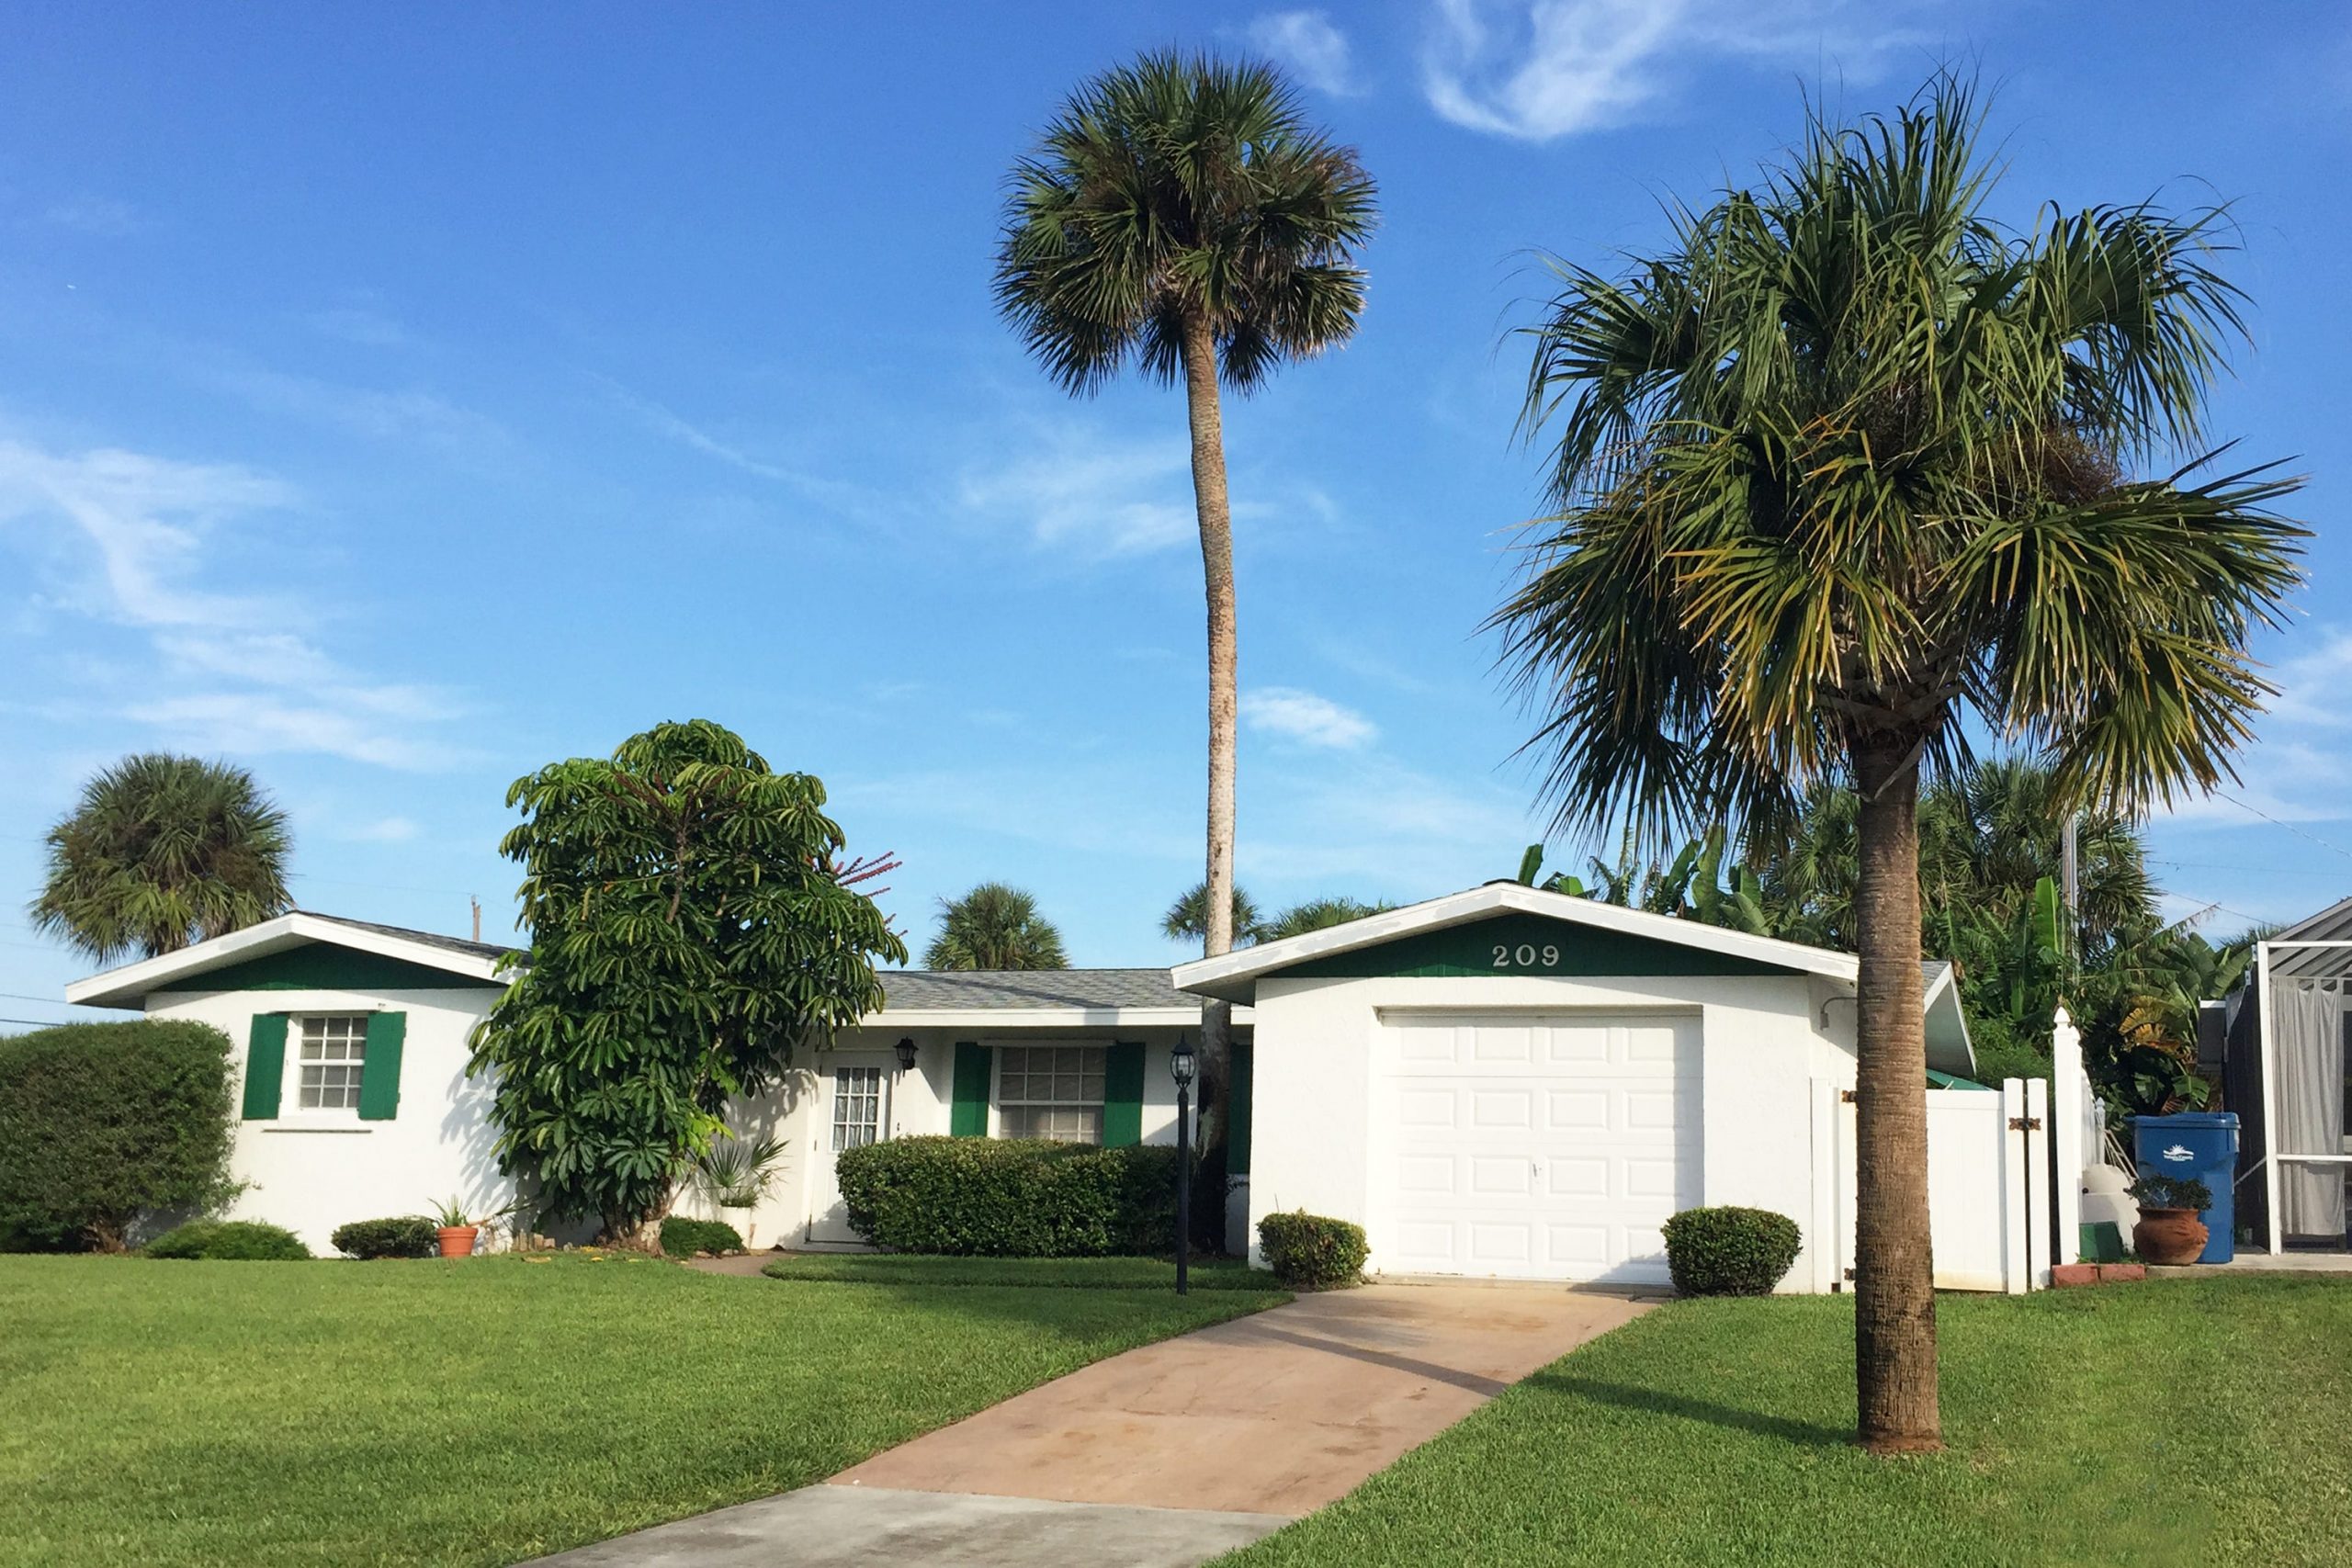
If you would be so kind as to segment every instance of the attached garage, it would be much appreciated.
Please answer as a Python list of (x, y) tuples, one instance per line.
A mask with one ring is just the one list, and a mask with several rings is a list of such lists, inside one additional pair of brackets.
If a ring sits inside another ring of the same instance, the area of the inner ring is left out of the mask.
[[(1250, 1235), (1267, 1213), (1300, 1209), (1363, 1223), (1381, 1273), (1647, 1284), (1668, 1279), (1659, 1228), (1674, 1212), (1701, 1204), (1746, 1203), (1786, 1213), (1806, 1231), (1807, 1247), (1786, 1288), (1826, 1290), (1838, 1281), (1838, 1142), (1824, 1108), (1854, 1084), (1854, 957), (1508, 884), (1498, 884), (1177, 969), (1179, 988), (1252, 1007)], [(1934, 964), (1926, 976), (1929, 1066), (1965, 1077), (1973, 1064), (1949, 971)]]

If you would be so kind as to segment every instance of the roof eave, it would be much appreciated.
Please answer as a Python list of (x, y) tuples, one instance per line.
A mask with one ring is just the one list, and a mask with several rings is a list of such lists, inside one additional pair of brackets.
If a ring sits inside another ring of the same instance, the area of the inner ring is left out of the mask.
[(410, 962), (468, 980), (500, 980), (507, 974), (499, 959), (455, 953), (447, 949), (296, 911), (191, 946), (67, 983), (64, 995), (69, 1004), (115, 1008), (138, 1007), (150, 994), (165, 989), (202, 989), (201, 976), (232, 964), (288, 951), (309, 942), (323, 942)]

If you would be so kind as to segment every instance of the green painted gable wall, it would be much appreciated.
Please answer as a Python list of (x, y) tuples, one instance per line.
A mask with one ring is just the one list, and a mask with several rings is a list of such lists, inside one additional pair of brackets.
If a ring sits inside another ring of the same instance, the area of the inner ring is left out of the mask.
[(1412, 934), (1380, 945), (1308, 960), (1273, 973), (1286, 978), (1449, 977), (1529, 975), (1565, 976), (1784, 976), (1801, 973), (1792, 968), (1536, 915), (1515, 912), (1468, 924)]
[(368, 992), (394, 990), (503, 988), (501, 982), (471, 978), (434, 967), (327, 943), (314, 942), (176, 981), (164, 995), (183, 992), (322, 990)]

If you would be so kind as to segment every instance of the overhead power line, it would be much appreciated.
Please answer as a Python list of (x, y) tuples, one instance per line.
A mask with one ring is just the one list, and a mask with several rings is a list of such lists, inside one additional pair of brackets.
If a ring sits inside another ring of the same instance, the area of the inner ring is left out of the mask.
[(2352, 852), (2292, 824), (2279, 819), (2227, 793), (2216, 790), (2214, 794), (2218, 797), (2271, 824), (2347, 859), (2352, 859)]

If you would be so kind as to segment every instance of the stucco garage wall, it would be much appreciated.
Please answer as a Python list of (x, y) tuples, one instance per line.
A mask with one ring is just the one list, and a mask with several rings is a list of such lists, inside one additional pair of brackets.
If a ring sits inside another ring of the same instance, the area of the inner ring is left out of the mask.
[(274, 1119), (236, 1123), (232, 1175), (251, 1184), (231, 1210), (234, 1217), (266, 1221), (294, 1230), (313, 1250), (332, 1257), (331, 1232), (349, 1221), (424, 1213), (437, 1201), (456, 1196), (481, 1208), (507, 1202), (513, 1186), (495, 1170), (488, 1117), (489, 1085), (465, 1077), (469, 1034), (501, 993), (485, 987), (362, 993), (319, 991), (160, 992), (149, 998), (148, 1016), (200, 1021), (222, 1031), (232, 1042), (233, 1103), (241, 1105), (252, 1021), (256, 1012), (335, 1013), (403, 1012), (406, 1016), (397, 1115), (387, 1121), (360, 1121), (354, 1112), (303, 1112), (297, 1108), (291, 1041), (279, 1114)]
[[(1382, 1070), (1382, 1010), (1459, 1012), (1695, 1011), (1701, 1025), (1700, 1134), (1702, 1201), (1768, 1207), (1795, 1219), (1815, 1247), (1814, 1102), (1819, 1070), (1846, 1057), (1818, 1026), (1815, 984), (1804, 976), (1690, 976), (1607, 979), (1513, 976), (1260, 980), (1255, 994), (1255, 1106), (1250, 1216), (1253, 1258), (1256, 1224), (1269, 1213), (1299, 1208), (1363, 1223), (1371, 1230), (1375, 1269), (1381, 1259), (1375, 1078)], [(1815, 1275), (1809, 1258), (1790, 1275), (1791, 1288), (1807, 1288)]]

